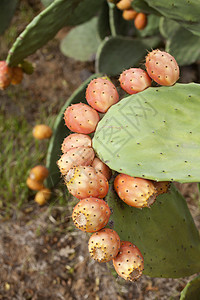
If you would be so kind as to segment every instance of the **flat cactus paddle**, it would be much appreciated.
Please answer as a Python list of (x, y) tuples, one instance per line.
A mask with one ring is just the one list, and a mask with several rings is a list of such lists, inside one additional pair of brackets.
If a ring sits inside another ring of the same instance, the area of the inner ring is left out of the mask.
[(111, 183), (109, 192), (106, 198), (108, 204), (112, 212), (109, 223), (109, 227), (115, 230), (119, 235), (121, 240), (129, 241), (138, 247), (144, 257), (144, 274), (153, 277), (177, 278), (187, 276), (200, 271), (200, 239), (198, 231), (195, 225), (184, 198), (173, 185), (168, 193), (158, 196), (154, 204), (149, 208), (140, 209), (128, 206), (118, 197)]
[(200, 161), (199, 157), (200, 151), (200, 127), (199, 116), (200, 100), (199, 96), (200, 92), (200, 84), (189, 83), (191, 84), (176, 84), (170, 87), (151, 87), (137, 94), (129, 96), (119, 102), (110, 108), (98, 125), (93, 140), (93, 146), (99, 157), (102, 160), (112, 169), (128, 175), (160, 181), (200, 182)]

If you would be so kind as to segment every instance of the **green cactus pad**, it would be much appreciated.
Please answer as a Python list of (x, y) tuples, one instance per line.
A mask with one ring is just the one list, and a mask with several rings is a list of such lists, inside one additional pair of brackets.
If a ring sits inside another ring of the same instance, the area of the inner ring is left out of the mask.
[(47, 178), (46, 182), (46, 186), (49, 188), (53, 188), (58, 183), (61, 178), (61, 175), (57, 165), (57, 161), (62, 153), (61, 150), (61, 145), (65, 137), (72, 133), (71, 132), (67, 127), (65, 124), (64, 119), (63, 119), (66, 108), (72, 104), (73, 104), (81, 102), (88, 104), (85, 98), (85, 91), (90, 81), (94, 78), (100, 77), (102, 75), (100, 74), (94, 74), (85, 81), (71, 96), (65, 103), (56, 119), (54, 126), (53, 132), (53, 136), (51, 138), (48, 149), (46, 163), (46, 167), (48, 168), (50, 176)]
[(148, 5), (158, 11), (161, 15), (179, 22), (180, 24), (195, 34), (200, 36), (200, 21), (199, 17), (200, 13), (200, 2), (195, 0), (170, 0), (166, 1), (154, 0), (145, 0)]
[(98, 26), (97, 24), (98, 29), (98, 33), (102, 41), (106, 36), (108, 36), (112, 33), (110, 32), (109, 15), (109, 10), (108, 3), (106, 2), (104, 2), (102, 6), (101, 10), (99, 14), (98, 21)]
[(180, 300), (199, 300), (200, 298), (200, 275), (190, 281), (185, 287), (181, 293), (181, 295)]
[(17, 5), (18, 1), (19, 0), (1, 0), (0, 3), (0, 35), (4, 33), (4, 32), (7, 28), (9, 25), (11, 21)]
[(199, 121), (200, 97), (200, 85), (192, 83), (190, 84), (176, 84), (170, 87), (151, 87), (142, 92), (127, 97), (111, 107), (100, 122), (97, 127), (93, 141), (93, 146), (96, 151), (98, 156), (113, 170), (133, 176), (141, 177), (159, 181), (200, 182), (200, 125)]
[(95, 17), (90, 20), (78, 26), (77, 26), (70, 31), (62, 41), (60, 45), (61, 52), (65, 55), (73, 58), (80, 61), (89, 61), (94, 60), (97, 49), (100, 43), (100, 38), (98, 34), (97, 27), (97, 17)]
[(160, 43), (160, 38), (156, 37), (146, 38), (138, 38), (132, 39), (132, 38), (116, 36), (117, 37), (111, 37), (104, 40), (99, 47), (97, 52), (96, 67), (97, 72), (99, 72), (110, 75), (117, 75), (125, 69), (139, 64), (139, 63), (144, 57), (146, 53), (146, 50), (156, 47)]
[(155, 14), (159, 15), (160, 14), (156, 11), (158, 10), (156, 10), (151, 7), (143, 0), (133, 0), (131, 4), (133, 8), (134, 9), (139, 12), (141, 12), (149, 14)]
[(51, 4), (53, 4), (51, 3), (55, 1), (53, 0), (41, 0), (42, 4), (46, 7), (50, 5)]
[(165, 50), (170, 53), (173, 57), (174, 56), (177, 62), (180, 66), (185, 65), (189, 65), (197, 61), (200, 57), (200, 36), (195, 35), (186, 29), (182, 27), (179, 28), (179, 29), (173, 32), (173, 33), (167, 41)]
[(68, 25), (72, 26), (80, 24), (87, 21), (95, 15), (101, 7), (103, 0), (75, 0), (56, 0), (38, 15), (32, 21), (20, 35), (17, 39), (12, 47), (9, 52), (7, 59), (7, 63), (11, 66), (17, 65), (24, 59), (28, 56), (33, 53), (47, 43), (51, 39), (52, 39), (59, 30), (63, 27)]
[(163, 17), (161, 19), (160, 17), (160, 22), (159, 26), (160, 32), (165, 39), (169, 39), (174, 33), (176, 31), (181, 27), (179, 23), (173, 20)]
[(112, 211), (109, 223), (109, 227), (114, 229), (119, 235), (121, 240), (129, 241), (136, 245), (140, 250), (144, 257), (144, 274), (153, 277), (177, 278), (187, 276), (200, 271), (200, 238), (184, 198), (176, 189), (173, 185), (168, 193), (158, 196), (154, 204), (149, 208), (138, 209), (129, 206), (119, 199), (111, 183), (109, 192), (106, 198), (108, 204)]

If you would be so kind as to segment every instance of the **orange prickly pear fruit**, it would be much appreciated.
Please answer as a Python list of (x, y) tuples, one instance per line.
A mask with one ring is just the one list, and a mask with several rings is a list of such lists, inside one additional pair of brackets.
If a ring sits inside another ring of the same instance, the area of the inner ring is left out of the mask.
[(33, 134), (34, 138), (41, 140), (45, 139), (49, 139), (52, 135), (52, 129), (48, 126), (44, 124), (39, 124), (41, 125), (36, 125), (33, 129)]
[(91, 257), (95, 260), (101, 263), (103, 262), (107, 262), (111, 260), (115, 257), (116, 257), (119, 251), (120, 247), (120, 239), (117, 233), (113, 230), (107, 228), (99, 231), (93, 234), (90, 238), (88, 243), (88, 247)]
[(135, 18), (134, 23), (134, 24), (136, 28), (136, 29), (141, 30), (145, 28), (147, 24), (147, 18), (146, 14), (142, 13), (138, 13)]
[(129, 94), (135, 94), (142, 91), (151, 86), (152, 79), (149, 76), (145, 71), (139, 68), (131, 68), (122, 72), (119, 78), (120, 85), (122, 89), (123, 89)]
[(12, 79), (13, 73), (13, 68), (9, 67), (7, 63), (5, 62), (7, 61), (0, 61), (0, 90), (3, 90), (7, 88), (10, 84)]
[(87, 198), (82, 200), (74, 207), (72, 217), (74, 223), (76, 227), (83, 231), (90, 232), (94, 232), (98, 231), (104, 227), (105, 227), (109, 220), (109, 219), (111, 212), (108, 205), (107, 204), (104, 200), (96, 198), (90, 197), (92, 198)]
[(107, 195), (109, 187), (108, 182), (105, 176), (101, 173), (97, 171), (92, 167), (86, 166), (80, 166), (70, 169), (65, 177), (65, 182), (67, 186), (70, 193), (75, 197), (79, 199), (82, 199), (90, 197), (100, 198), (104, 198)]
[(62, 152), (65, 153), (69, 150), (73, 148), (84, 147), (92, 147), (92, 142), (91, 137), (85, 134), (81, 134), (75, 133), (67, 136), (64, 140), (61, 147)]
[(23, 71), (21, 67), (14, 67), (12, 68), (13, 72), (12, 78), (11, 83), (11, 84), (15, 85), (20, 84), (23, 78)]
[(127, 204), (131, 206), (139, 208), (148, 207), (154, 203), (157, 195), (157, 192), (152, 181), (146, 179), (134, 177), (124, 174), (118, 174), (114, 181), (114, 187), (119, 197)]
[(95, 154), (93, 148), (83, 147), (79, 147), (77, 148), (73, 148), (64, 153), (57, 162), (57, 164), (59, 168), (62, 175), (66, 175), (68, 171), (72, 168), (76, 166), (86, 166), (91, 165), (95, 156)]
[(121, 241), (121, 247), (120, 247), (118, 255), (113, 259), (113, 264), (115, 269), (119, 276), (125, 279), (125, 280), (134, 281), (138, 280), (141, 276), (144, 268), (144, 260), (142, 255), (140, 251), (136, 246), (131, 243), (127, 241)]
[(50, 199), (51, 195), (51, 191), (48, 189), (43, 189), (38, 192), (37, 193), (35, 197), (35, 202), (36, 202), (41, 206), (45, 204), (46, 204), (46, 202)]
[(118, 9), (122, 10), (126, 10), (131, 8), (131, 4), (132, 0), (122, 0), (120, 1), (116, 4), (116, 5)]
[(103, 174), (107, 179), (108, 181), (111, 178), (112, 172), (110, 168), (98, 158), (97, 157), (95, 158), (94, 159), (91, 166), (95, 168), (95, 169)]
[(32, 179), (29, 177), (28, 176), (26, 183), (28, 187), (32, 190), (34, 190), (38, 191), (44, 189), (44, 186), (42, 182)]
[(79, 103), (71, 105), (67, 108), (64, 114), (64, 118), (66, 126), (72, 131), (77, 133), (88, 134), (94, 132), (98, 123), (100, 119), (100, 118), (96, 110), (92, 108), (88, 105), (83, 103)]
[(145, 64), (148, 75), (156, 82), (161, 85), (168, 86), (170, 86), (176, 83), (176, 82), (179, 78), (179, 67), (174, 57), (169, 54), (169, 53), (157, 49), (148, 53), (146, 57), (146, 64)]
[(138, 13), (134, 10), (132, 9), (126, 9), (128, 10), (124, 10), (122, 16), (125, 20), (130, 21), (135, 19)]
[(44, 166), (40, 165), (39, 165), (35, 166), (35, 167), (31, 169), (29, 176), (32, 180), (41, 181), (42, 181), (46, 178), (48, 177), (49, 173), (48, 169)]

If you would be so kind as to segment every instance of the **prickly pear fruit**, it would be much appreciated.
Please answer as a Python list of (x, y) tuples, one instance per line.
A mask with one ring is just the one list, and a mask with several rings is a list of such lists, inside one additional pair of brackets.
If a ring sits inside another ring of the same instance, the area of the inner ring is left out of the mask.
[(65, 138), (62, 144), (61, 149), (63, 153), (65, 153), (69, 150), (73, 148), (82, 147), (92, 147), (92, 142), (91, 138), (88, 135), (75, 133), (73, 134), (71, 134)]
[(0, 61), (0, 90), (6, 89), (10, 84), (12, 79), (13, 73), (13, 69), (7, 65), (6, 61)]
[(61, 157), (57, 162), (57, 164), (59, 168), (62, 175), (66, 175), (68, 171), (72, 168), (76, 166), (86, 166), (91, 165), (95, 155), (93, 148), (83, 147), (79, 147), (77, 148), (73, 148), (69, 150), (61, 156)]
[(139, 208), (148, 207), (153, 204), (156, 198), (157, 194), (156, 188), (154, 186), (152, 182), (152, 181), (141, 178), (132, 177), (128, 175), (124, 174), (118, 174), (114, 181), (114, 187), (119, 197), (127, 204), (131, 206)]
[(67, 108), (64, 114), (64, 118), (66, 126), (72, 131), (79, 133), (88, 134), (94, 132), (99, 121), (99, 116), (96, 110), (95, 110), (89, 106), (83, 103), (78, 103), (72, 105)]
[(93, 161), (91, 166), (95, 168), (95, 169), (103, 174), (107, 179), (108, 181), (111, 178), (112, 172), (110, 168), (98, 158), (96, 156)]
[(146, 27), (147, 23), (147, 18), (146, 14), (142, 13), (138, 13), (135, 18), (134, 23), (134, 24), (136, 28), (136, 29), (141, 30), (142, 30)]
[(123, 0), (119, 1), (116, 5), (118, 9), (122, 10), (126, 10), (131, 8), (131, 2), (133, 1), (129, 0)]
[(146, 64), (145, 64), (147, 72), (152, 79), (160, 85), (169, 86), (173, 85), (179, 78), (179, 67), (174, 57), (169, 54), (169, 53), (156, 49), (151, 52), (150, 51), (146, 57)]
[(83, 231), (90, 232), (94, 232), (98, 231), (104, 227), (105, 227), (109, 220), (111, 212), (110, 211), (109, 207), (105, 201), (101, 199), (95, 198), (87, 198), (82, 200), (74, 207), (72, 217), (74, 223), (76, 227)]
[(74, 196), (79, 199), (82, 199), (90, 197), (103, 198), (107, 195), (109, 187), (108, 182), (105, 176), (99, 172), (94, 169), (93, 167), (85, 166), (79, 166), (71, 169), (70, 169), (65, 177), (65, 182), (67, 186), (70, 193)]
[(26, 183), (29, 188), (29, 189), (38, 191), (44, 189), (44, 186), (42, 182), (32, 179), (29, 177), (28, 176)]
[(51, 195), (51, 191), (48, 189), (43, 189), (38, 192), (37, 193), (34, 200), (41, 206), (45, 204), (46, 204), (46, 202), (50, 199)]
[(44, 124), (39, 124), (41, 125), (37, 125), (33, 128), (33, 132), (32, 132), (35, 139), (43, 140), (44, 139), (49, 139), (52, 135), (52, 129), (48, 126)]
[(20, 84), (23, 78), (23, 71), (21, 67), (14, 67), (12, 68), (13, 72), (12, 78), (11, 83), (11, 84), (15, 85)]
[(143, 269), (144, 269), (144, 260), (142, 255), (140, 251), (136, 246), (131, 243), (126, 241), (122, 241), (121, 244), (118, 255), (113, 259), (113, 264), (115, 269), (119, 276), (120, 276), (126, 280), (135, 281), (141, 277)]
[(32, 179), (38, 181), (42, 181), (46, 178), (48, 177), (49, 173), (48, 169), (44, 166), (40, 165), (39, 165), (35, 166), (35, 167), (31, 169), (29, 176)]
[(126, 9), (128, 10), (124, 10), (122, 16), (125, 20), (130, 21), (135, 19), (138, 13), (139, 12), (134, 11), (136, 10), (130, 9)]
[(119, 78), (120, 86), (129, 94), (135, 94), (142, 91), (151, 86), (152, 79), (151, 81), (151, 79), (145, 71), (139, 68), (131, 68), (122, 72)]
[(169, 189), (170, 185), (170, 182), (168, 181), (161, 181), (159, 182), (153, 181), (153, 183), (157, 191), (158, 195), (165, 193), (167, 193)]
[(105, 78), (100, 78), (94, 79), (90, 82), (86, 90), (86, 99), (90, 106), (91, 106), (95, 109), (100, 112), (105, 113), (110, 107), (111, 106), (119, 101), (119, 96), (115, 86), (114, 85), (108, 78), (104, 77)]
[(120, 247), (120, 239), (117, 233), (113, 230), (107, 228), (99, 231), (93, 234), (90, 238), (88, 244), (89, 251), (92, 258), (101, 263), (103, 262), (107, 262), (111, 260), (115, 257), (116, 257), (119, 251)]

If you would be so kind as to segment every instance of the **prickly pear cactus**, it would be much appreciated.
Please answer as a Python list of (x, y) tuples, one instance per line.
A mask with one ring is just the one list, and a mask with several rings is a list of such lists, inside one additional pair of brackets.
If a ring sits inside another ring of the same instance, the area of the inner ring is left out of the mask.
[(115, 75), (120, 73), (125, 69), (130, 67), (134, 65), (138, 65), (139, 63), (144, 57), (147, 49), (152, 49), (150, 48), (155, 47), (160, 43), (160, 38), (156, 36), (155, 37), (141, 38), (132, 38), (126, 37), (117, 36), (113, 37), (106, 38), (100, 45), (97, 52), (96, 63), (96, 72), (99, 72), (111, 75)]
[(197, 276), (188, 283), (181, 293), (181, 295), (180, 300), (199, 300), (200, 292), (200, 276)]
[(200, 141), (198, 117), (200, 104), (199, 94), (200, 92), (200, 85), (192, 83), (190, 84), (176, 84), (170, 87), (149, 88), (142, 92), (125, 98), (115, 105), (111, 107), (105, 116), (98, 124), (93, 141), (93, 146), (96, 151), (98, 156), (102, 160), (111, 168), (121, 173), (125, 173), (129, 175), (160, 181), (200, 182), (200, 175), (199, 171), (200, 167), (199, 153)]
[(141, 210), (126, 205), (116, 194), (111, 183), (109, 192), (106, 198), (108, 204), (112, 211), (109, 225), (119, 234), (121, 240), (126, 240), (131, 242), (139, 248), (144, 258), (144, 274), (154, 277), (168, 277), (175, 278), (187, 276), (200, 271), (200, 238), (189, 211), (185, 200), (181, 194), (176, 189), (173, 185), (168, 193), (159, 196), (151, 208), (144, 208)]
[(166, 17), (174, 20), (177, 21), (183, 26), (195, 34), (199, 36), (200, 36), (200, 23), (199, 19), (200, 9), (200, 5), (199, 1), (193, 0), (189, 1), (185, 0), (170, 0), (166, 1), (162, 0), (163, 1), (157, 0), (145, 0), (146, 3), (151, 7), (157, 11), (162, 15)]
[(81, 61), (89, 61), (94, 60), (96, 51), (97, 51), (99, 45), (101, 40), (98, 34), (97, 25), (97, 17), (95, 17), (88, 21), (78, 26), (77, 26), (70, 31), (62, 41), (60, 46), (61, 52), (65, 55)]
[(0, 35), (3, 34), (3, 33), (9, 25), (15, 11), (18, 1), (19, 0), (1, 0), (0, 3)]
[(84, 82), (82, 84), (71, 96), (64, 105), (61, 110), (55, 122), (54, 126), (53, 135), (49, 144), (49, 146), (47, 154), (47, 158), (46, 167), (48, 168), (50, 175), (47, 179), (46, 184), (48, 188), (53, 188), (59, 181), (61, 179), (59, 170), (57, 164), (58, 159), (60, 158), (61, 152), (60, 146), (63, 142), (64, 138), (70, 134), (70, 132), (65, 123), (63, 119), (63, 115), (66, 108), (72, 104), (78, 103), (81, 102), (86, 103), (85, 97), (85, 93), (88, 83), (94, 78), (101, 76), (101, 74), (94, 74), (94, 75), (90, 77)]
[[(47, 43), (51, 39), (55, 36), (55, 35), (62, 27), (67, 26), (71, 26), (80, 24), (87, 21), (95, 15), (98, 11), (102, 4), (103, 0), (95, 1), (97, 0), (83, 0), (85, 1), (77, 0), (76, 1), (70, 0), (69, 1), (63, 0), (56, 0), (38, 15), (32, 21), (20, 35), (17, 39), (9, 52), (7, 59), (7, 63), (11, 66), (17, 65), (25, 58)], [(88, 11), (88, 5), (90, 8)]]

